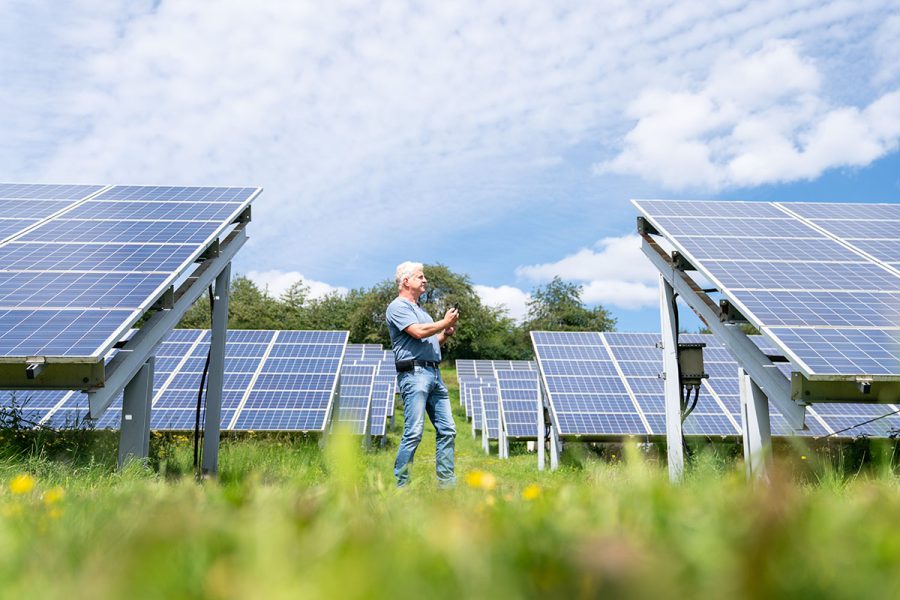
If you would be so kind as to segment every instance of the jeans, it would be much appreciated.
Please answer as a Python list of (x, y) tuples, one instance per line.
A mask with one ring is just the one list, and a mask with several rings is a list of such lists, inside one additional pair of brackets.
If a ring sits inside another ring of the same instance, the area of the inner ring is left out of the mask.
[(451, 487), (455, 485), (454, 462), (454, 448), (456, 431), (447, 389), (442, 380), (438, 369), (417, 366), (411, 371), (398, 373), (398, 385), (404, 404), (404, 431), (400, 442), (394, 470), (398, 488), (409, 484), (409, 471), (424, 431), (424, 416), (426, 411), (436, 431), (436, 473), (440, 487)]

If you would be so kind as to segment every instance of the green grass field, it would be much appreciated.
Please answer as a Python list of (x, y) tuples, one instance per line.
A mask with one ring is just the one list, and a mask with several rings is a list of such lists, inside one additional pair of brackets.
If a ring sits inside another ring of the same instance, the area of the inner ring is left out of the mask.
[[(408, 490), (395, 490), (391, 470), (399, 432), (393, 432), (386, 448), (362, 453), (357, 440), (335, 434), (323, 452), (315, 441), (284, 435), (226, 438), (220, 451), (220, 480), (196, 484), (191, 472), (192, 444), (185, 436), (153, 436), (151, 466), (132, 464), (120, 473), (114, 469), (116, 436), (99, 432), (54, 436), (6, 432), (0, 474), (0, 595), (5, 598), (457, 598), (580, 597), (850, 598), (900, 597), (900, 490), (890, 444), (874, 447), (875, 458), (858, 469), (836, 461), (835, 454), (786, 447), (768, 485), (748, 485), (733, 451), (711, 446), (697, 454), (685, 483), (669, 485), (664, 466), (652, 453), (633, 445), (606, 448), (602, 457), (591, 449), (569, 445), (560, 471), (537, 472), (535, 456), (515, 447), (510, 461), (484, 455), (459, 407), (456, 387), (451, 386), (451, 399), (457, 412), (457, 489), (438, 491), (434, 474), (434, 432), (428, 424)], [(452, 385), (455, 373), (444, 374)]]

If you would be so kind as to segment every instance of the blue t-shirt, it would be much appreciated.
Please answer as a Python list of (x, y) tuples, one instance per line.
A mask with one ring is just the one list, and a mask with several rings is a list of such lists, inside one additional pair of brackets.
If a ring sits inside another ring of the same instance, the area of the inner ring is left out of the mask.
[(408, 326), (418, 323), (434, 323), (432, 317), (417, 304), (397, 296), (388, 306), (386, 312), (386, 318), (396, 361), (413, 359), (439, 362), (442, 358), (437, 334), (420, 340), (411, 336), (404, 331)]

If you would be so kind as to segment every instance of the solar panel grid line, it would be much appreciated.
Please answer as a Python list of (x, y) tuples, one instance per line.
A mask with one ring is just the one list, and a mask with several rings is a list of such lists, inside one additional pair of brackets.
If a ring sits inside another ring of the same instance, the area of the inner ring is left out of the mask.
[[(69, 355), (93, 359), (104, 353), (108, 347), (148, 309), (171, 285), (192, 264), (194, 260), (218, 235), (226, 230), (234, 221), (230, 215), (228, 221), (208, 230), (208, 236), (201, 246), (195, 246), (194, 252), (185, 257), (178, 266), (166, 274), (153, 289), (142, 290), (142, 294), (146, 294), (143, 302), (138, 302), (136, 296), (134, 302), (128, 301), (128, 307), (133, 309), (127, 316), (123, 314), (115, 320), (123, 323), (116, 328), (111, 320), (114, 315), (103, 317), (110, 321), (107, 325), (112, 331), (102, 342), (100, 348), (89, 353), (79, 345), (70, 349)], [(53, 223), (64, 224), (66, 215), (90, 202), (95, 198), (113, 190), (114, 186), (105, 186), (91, 195), (84, 197), (58, 213), (54, 214), (53, 218), (43, 219), (40, 224), (15, 237), (16, 242), (20, 239), (34, 239), (31, 234)], [(56, 358), (64, 358), (65, 350), (57, 350), (58, 346), (34, 348), (27, 355), (40, 355)], [(260, 193), (261, 189), (241, 188), (246, 193), (253, 192), (249, 197), (239, 198), (234, 214), (246, 207)], [(89, 306), (83, 308), (82, 313), (86, 318), (91, 310), (102, 310), (110, 307)], [(19, 319), (27, 319), (26, 313), (17, 313)], [(0, 247), (5, 247), (11, 240), (5, 240)], [(91, 319), (102, 318), (92, 313)]]
[[(694, 256), (692, 250), (687, 248), (663, 226), (637, 201), (632, 201), (635, 206), (656, 226), (660, 233), (670, 241), (701, 274), (712, 282), (715, 287), (728, 296), (738, 310), (760, 330), (767, 331), (763, 321), (725, 286), (705, 266), (705, 261), (698, 261)], [(804, 361), (775, 335), (770, 332), (766, 332), (784, 355), (788, 357), (802, 370), (808, 373), (812, 372), (808, 364)], [(818, 235), (814, 237), (830, 239), (815, 230), (809, 229)], [(769, 203), (758, 203), (763, 206)]]
[(154, 396), (152, 400), (151, 407), (155, 406), (185, 365), (189, 360), (198, 346), (205, 340), (207, 334), (207, 330), (194, 330), (198, 333), (195, 338), (170, 374), (163, 382), (158, 391)]
[(70, 392), (65, 393), (56, 405), (47, 411), (41, 418), (38, 423), (41, 425), (46, 425), (50, 420), (69, 400), (77, 392), (73, 391), (68, 391)]
[(258, 379), (263, 370), (263, 366), (271, 353), (279, 337), (280, 331), (275, 331), (263, 355), (260, 359), (259, 364), (253, 374), (248, 386), (228, 424), (224, 429), (229, 430), (234, 430), (241, 414), (244, 409)]
[[(371, 410), (373, 389), (377, 372), (377, 365), (371, 364), (344, 365), (341, 370), (341, 390), (339, 396), (338, 413), (333, 421), (337, 423), (346, 423), (351, 425), (353, 434), (363, 435), (367, 433)], [(352, 394), (345, 394), (345, 389), (349, 387), (354, 389)], [(345, 380), (350, 381), (350, 385), (345, 385)]]
[(647, 434), (653, 434), (652, 429), (642, 409), (639, 404), (631, 387), (613, 351), (609, 342), (602, 332), (599, 336), (612, 361), (614, 367), (629, 398), (630, 398), (635, 410), (644, 426)]
[(52, 220), (74, 207), (99, 195), (112, 188), (114, 186), (108, 185), (87, 194), (81, 198), (73, 201), (70, 205), (37, 221), (30, 226), (19, 231), (13, 235), (2, 238), (0, 238), (0, 247), (24, 235), (37, 228), (43, 224)]
[[(837, 235), (827, 228), (810, 219), (803, 216), (781, 203), (773, 203), (776, 207), (788, 214), (816, 229), (828, 237), (836, 241), (850, 250), (867, 259), (870, 263), (878, 265), (896, 277), (900, 277), (900, 270), (887, 262), (883, 261), (859, 248), (846, 238), (842, 236)], [(897, 239), (898, 236), (895, 235), (884, 239)], [(861, 239), (872, 239), (872, 235)], [(842, 222), (847, 219), (841, 219)]]
[(702, 380), (702, 388), (706, 390), (720, 408), (722, 413), (725, 415), (734, 428), (734, 432), (738, 435), (742, 435), (742, 428), (732, 413), (728, 409), (723, 402), (716, 391), (709, 382), (708, 378)]

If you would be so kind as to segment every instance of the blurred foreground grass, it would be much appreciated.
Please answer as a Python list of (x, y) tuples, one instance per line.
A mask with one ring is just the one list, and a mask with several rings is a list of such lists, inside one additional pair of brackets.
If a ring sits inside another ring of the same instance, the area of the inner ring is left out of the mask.
[(811, 454), (777, 468), (768, 486), (746, 484), (741, 464), (712, 446), (698, 454), (686, 483), (673, 487), (653, 453), (635, 446), (607, 449), (604, 457), (569, 445), (559, 472), (537, 472), (535, 457), (520, 449), (506, 462), (483, 454), (462, 414), (458, 412), (457, 470), (460, 480), (457, 490), (437, 491), (434, 474), (434, 435), (429, 423), (416, 460), (412, 487), (399, 491), (393, 488), (392, 469), (397, 433), (391, 435), (387, 448), (364, 453), (355, 439), (335, 434), (323, 452), (314, 440), (281, 435), (248, 435), (223, 441), (219, 480), (196, 484), (190, 472), (192, 445), (185, 436), (155, 436), (152, 468), (135, 464), (115, 472), (115, 436), (93, 431), (89, 443), (31, 442), (30, 451), (11, 452), (7, 444), (0, 469), (0, 595), (11, 598), (442, 598), (593, 597), (899, 597), (900, 589), (900, 485), (888, 455), (859, 473)]

